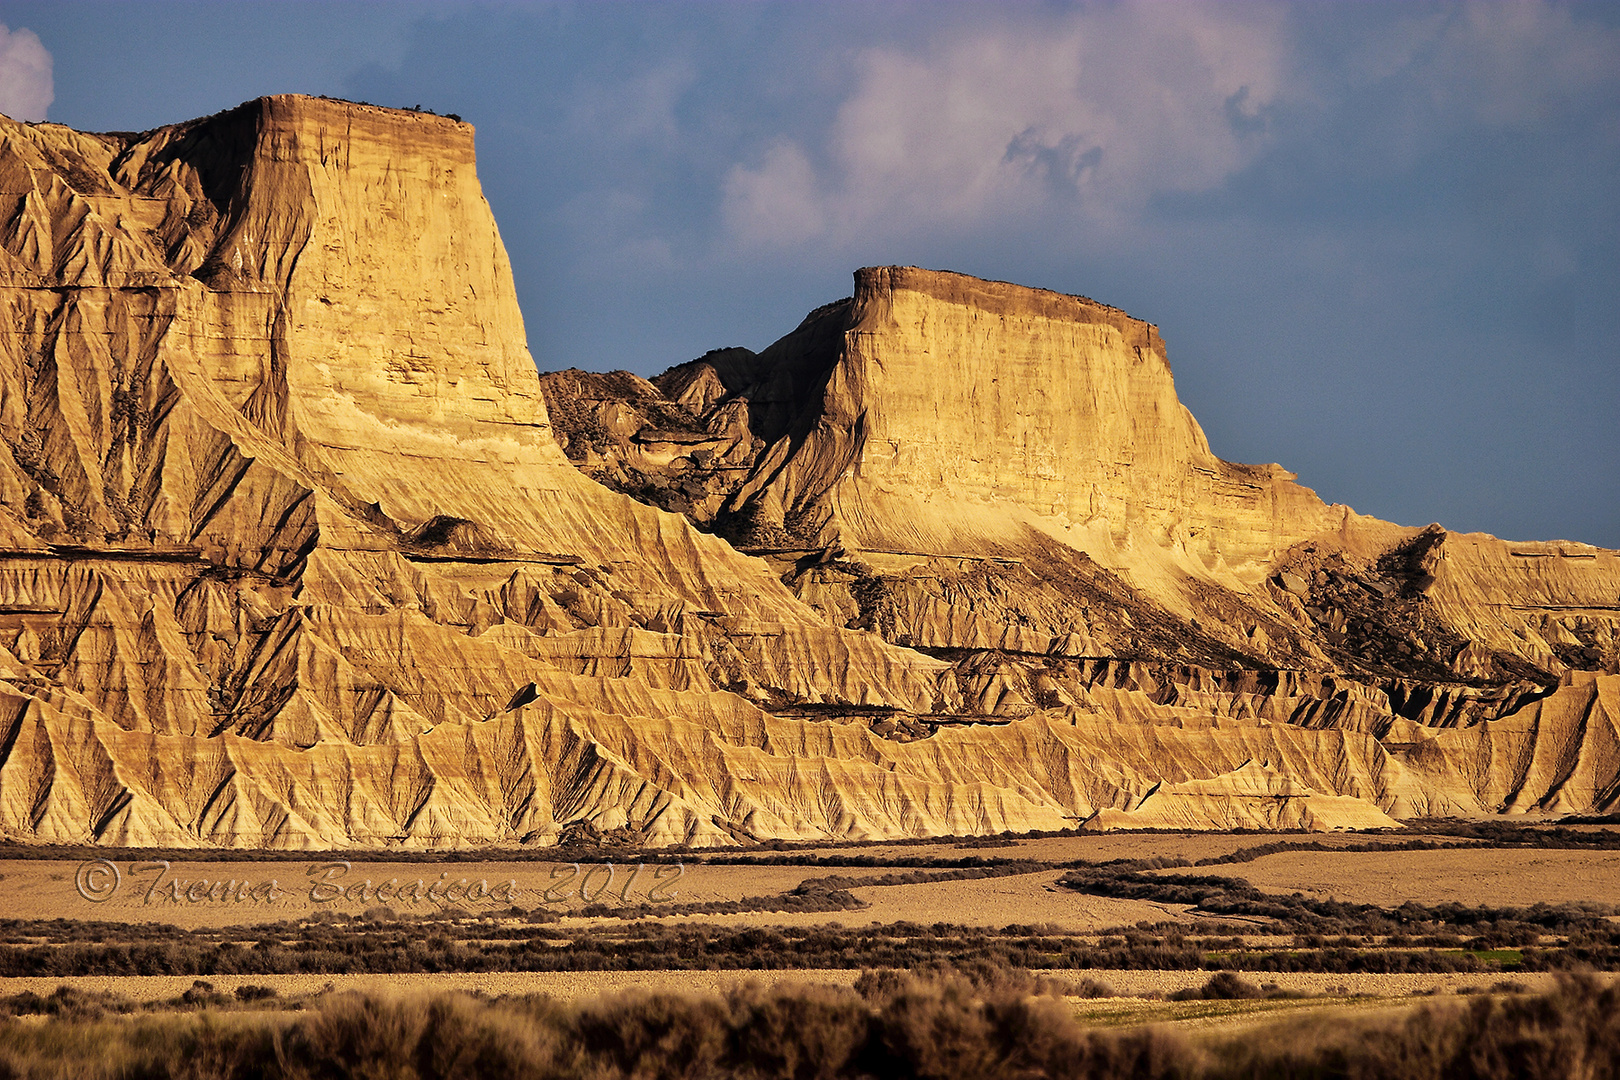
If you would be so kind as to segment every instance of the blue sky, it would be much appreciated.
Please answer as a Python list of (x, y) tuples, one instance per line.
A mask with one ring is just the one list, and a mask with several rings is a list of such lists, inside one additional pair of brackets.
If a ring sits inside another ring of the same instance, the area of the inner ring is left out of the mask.
[(1620, 545), (1620, 4), (768, 3), (369, 4), (0, 2), (0, 111), (96, 130), (139, 130), (215, 111), (264, 93), (305, 92), (457, 113), (477, 125), (481, 177), (508, 246), (538, 365), (654, 372), (722, 345), (766, 346), (819, 304), (849, 294), (851, 270), (866, 264), (910, 263), (1088, 295), (1160, 325), (1182, 395), (1224, 458), (1285, 464), (1325, 498), (1403, 523)]

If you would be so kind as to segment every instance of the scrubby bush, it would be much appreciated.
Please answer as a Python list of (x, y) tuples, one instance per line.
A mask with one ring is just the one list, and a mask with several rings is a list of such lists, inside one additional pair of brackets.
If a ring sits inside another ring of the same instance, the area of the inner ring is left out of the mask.
[[(1061, 1001), (1034, 991), (1029, 974), (941, 969), (926, 973), (870, 972), (856, 992), (828, 987), (768, 988), (748, 983), (725, 995), (706, 997), (630, 992), (570, 1003), (539, 996), (488, 1001), (459, 994), (410, 999), (327, 993), (304, 1013), (237, 1012), (240, 1023), (224, 1023), (214, 1011), (170, 1013), (111, 1023), (54, 1013), (42, 1022), (0, 1024), (0, 1077), (209, 1078), (287, 1077), (308, 1080), (345, 1077), (458, 1078), (790, 1077), (1177, 1078), (1184, 1080), (1236, 1080), (1241, 1077), (1343, 1077), (1349, 1080), (1485, 1080), (1620, 1077), (1620, 988), (1600, 986), (1590, 978), (1566, 978), (1551, 994), (1481, 993), (1463, 1002), (1435, 1000), (1393, 1020), (1318, 1013), (1246, 1029), (1238, 1036), (1192, 1043), (1157, 1030), (1099, 1031), (1085, 1029)], [(1230, 999), (1262, 993), (1230, 972), (1212, 976), (1199, 996)]]
[(1472, 995), (1466, 1005), (1428, 1003), (1396, 1022), (1325, 1023), (1316, 1017), (1247, 1033), (1220, 1046), (1200, 1075), (1209, 1078), (1268, 1076), (1343, 1077), (1352, 1080), (1610, 1080), (1620, 1077), (1620, 986), (1601, 987), (1589, 978), (1567, 978), (1550, 994), (1530, 996), (1516, 993)]
[(1244, 980), (1231, 971), (1221, 971), (1212, 976), (1202, 987), (1179, 990), (1167, 995), (1167, 999), (1173, 1001), (1202, 1000), (1228, 1000), (1257, 999), (1267, 995), (1260, 987)]

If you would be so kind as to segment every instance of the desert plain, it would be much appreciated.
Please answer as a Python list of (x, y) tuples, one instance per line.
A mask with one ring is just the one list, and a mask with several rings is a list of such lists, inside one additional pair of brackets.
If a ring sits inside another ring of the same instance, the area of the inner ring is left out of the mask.
[[(82, 851), (77, 858), (0, 859), (8, 946), (230, 941), (248, 953), (268, 942), (434, 934), (468, 947), (462, 971), (398, 957), (362, 971), (340, 960), (219, 963), (191, 956), (196, 971), (6, 975), (0, 994), (47, 993), (60, 984), (146, 1002), (175, 998), (201, 977), (230, 994), (240, 985), (266, 985), (289, 997), (350, 989), (396, 994), (453, 990), (576, 997), (626, 989), (717, 993), (743, 983), (850, 986), (873, 962), (871, 952), (715, 949), (706, 959), (621, 948), (554, 963), (529, 957), (492, 965), (481, 949), (523, 941), (540, 927), (557, 947), (670, 935), (725, 939), (751, 934), (905, 939), (924, 930), (938, 939), (913, 959), (975, 960), (986, 942), (1040, 941), (1091, 948), (1122, 936), (1190, 941), (1201, 951), (1169, 968), (1099, 966), (1107, 955), (1087, 956), (1085, 968), (1028, 964), (1039, 975), (1101, 983), (1113, 997), (1152, 1000), (1197, 987), (1239, 955), (1255, 958), (1252, 979), (1293, 994), (1353, 996), (1385, 1004), (1417, 995), (1472, 993), (1509, 983), (1519, 990), (1551, 988), (1559, 964), (1524, 964), (1524, 943), (1558, 950), (1559, 934), (1533, 935), (1507, 951), (1468, 934), (1413, 944), (1425, 929), (1446, 933), (1445, 917), (1340, 938), (1336, 945), (1363, 960), (1297, 963), (1325, 942), (1288, 917), (1206, 909), (1184, 898), (1099, 895), (1064, 882), (1074, 867), (1132, 867), (1143, 878), (1242, 878), (1266, 897), (1306, 897), (1399, 918), (1402, 909), (1491, 908), (1495, 915), (1573, 908), (1620, 935), (1620, 830), (1541, 825), (1470, 837), (1453, 830), (1366, 834), (1240, 833), (1115, 833), (706, 851), (581, 850), (487, 858), (473, 852), (411, 860), (349, 853), (212, 860), (190, 852)], [(1439, 960), (1389, 972), (1362, 961), (1395, 950)], [(1168, 1014), (1129, 1007), (1107, 1016), (1164, 1020)]]

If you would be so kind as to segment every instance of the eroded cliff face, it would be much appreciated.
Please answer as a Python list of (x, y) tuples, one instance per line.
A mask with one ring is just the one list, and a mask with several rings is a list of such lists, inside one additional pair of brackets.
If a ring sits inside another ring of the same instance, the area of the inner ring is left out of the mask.
[(879, 630), (892, 640), (923, 647), (1131, 657), (1344, 671), (1370, 678), (1555, 681), (1562, 672), (1613, 664), (1620, 566), (1615, 553), (1576, 544), (1520, 544), (1393, 525), (1325, 504), (1277, 465), (1238, 465), (1218, 459), (1176, 396), (1162, 341), (1152, 325), (1082, 298), (913, 267), (858, 270), (854, 298), (822, 307), (764, 353), (722, 350), (648, 380), (567, 372), (547, 377), (548, 394), (568, 412), (562, 436), (576, 465), (604, 482), (676, 511), (779, 564), (797, 593), (837, 622)]
[[(939, 662), (818, 621), (764, 566), (674, 517), (602, 489), (569, 466), (552, 436), (498, 234), (476, 183), (471, 127), (433, 116), (306, 98), (266, 98), (215, 117), (135, 136), (90, 136), (52, 125), (0, 124), (6, 335), (0, 348), (0, 543), (0, 659), (8, 702), (0, 782), (0, 828), (39, 839), (255, 845), (444, 844), (553, 839), (568, 822), (634, 828), (667, 840), (723, 838), (721, 795), (701, 789), (695, 805), (619, 759), (580, 724), (609, 717), (706, 717), (707, 707), (636, 704), (653, 690), (709, 695), (724, 687), (737, 709), (774, 698), (926, 711), (938, 697)], [(693, 722), (692, 753), (725, 736)], [(765, 737), (758, 725), (736, 729), (749, 747)]]
[[(1238, 742), (1243, 721), (1370, 734), (1390, 759), (1350, 770), (1361, 779), (1314, 788), (1297, 772), (1273, 773), (1266, 757), (1215, 768), (1095, 802), (1095, 825), (1376, 822), (1376, 815), (1612, 806), (1616, 792), (1589, 786), (1571, 803), (1567, 775), (1535, 774), (1522, 786), (1499, 777), (1510, 755), (1496, 752), (1488, 783), (1454, 784), (1463, 765), (1412, 734), (1522, 717), (1563, 678), (1616, 669), (1620, 607), (1620, 555), (1574, 543), (1522, 544), (1393, 525), (1324, 504), (1279, 466), (1236, 465), (1217, 458), (1177, 396), (1156, 328), (1087, 299), (909, 267), (859, 270), (853, 298), (822, 307), (764, 353), (722, 349), (646, 381), (623, 374), (547, 376), (546, 393), (565, 410), (562, 438), (575, 465), (605, 483), (681, 513), (772, 563), (796, 594), (831, 620), (952, 661), (966, 713), (1021, 718), (1095, 699), (1091, 657), (1135, 661), (1151, 673), (1100, 710), (1141, 724), (1211, 724), (1215, 740)], [(1520, 734), (1544, 756), (1613, 779), (1620, 761), (1602, 738), (1533, 725)], [(1406, 752), (1421, 752), (1420, 778), (1388, 786)], [(1205, 693), (1208, 674), (1244, 693)], [(1336, 804), (1377, 791), (1376, 805)], [(1098, 753), (1115, 763), (1128, 757), (1118, 747)]]
[(1172, 821), (1193, 826), (1382, 824), (1385, 815), (1611, 807), (1620, 760), (1602, 730), (1607, 675), (1548, 694), (1560, 673), (1614, 665), (1615, 555), (1573, 545), (1518, 545), (1387, 526), (1321, 504), (1279, 470), (1220, 463), (1177, 401), (1156, 331), (1092, 302), (917, 270), (862, 271), (855, 299), (826, 307), (765, 354), (727, 349), (656, 378), (534, 372), (499, 235), (477, 185), (471, 128), (443, 117), (281, 96), (150, 133), (99, 135), (0, 120), (0, 758), (0, 834), (56, 842), (333, 848), (539, 843), (606, 833), (645, 843), (727, 844), (751, 839), (906, 836)]
[(1250, 581), (1293, 542), (1341, 526), (1349, 511), (1325, 506), (1278, 466), (1239, 466), (1215, 458), (1196, 422), (1176, 397), (1163, 343), (1155, 327), (1086, 299), (914, 268), (886, 267), (857, 272), (852, 301), (821, 313), (765, 354), (765, 364), (817, 370), (813, 394), (790, 382), (779, 390), (781, 409), (800, 412), (786, 425), (787, 453), (757, 469), (733, 499), (733, 508), (780, 526), (790, 519), (805, 538), (866, 548), (954, 550), (999, 537), (1016, 544), (1019, 523), (1125, 546), (1140, 538), (1245, 570)]

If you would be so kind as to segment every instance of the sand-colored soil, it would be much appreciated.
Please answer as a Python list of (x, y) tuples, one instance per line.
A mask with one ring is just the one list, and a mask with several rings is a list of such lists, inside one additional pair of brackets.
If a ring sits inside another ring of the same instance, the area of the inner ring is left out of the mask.
[[(285, 996), (319, 993), (324, 989), (403, 995), (457, 991), (492, 995), (543, 994), (571, 998), (635, 989), (653, 992), (722, 993), (735, 986), (750, 981), (765, 985), (852, 985), (861, 972), (853, 969), (770, 971), (638, 971), (365, 974), (291, 975), (210, 975), (204, 979), (220, 992), (231, 995), (241, 985), (269, 986)], [(115, 993), (137, 1001), (168, 1000), (193, 987), (194, 976), (76, 976), (59, 978), (0, 978), (0, 996), (28, 991), (45, 994), (63, 984), (91, 991)]]
[[(564, 915), (582, 907), (581, 886), (591, 902), (616, 907), (665, 899), (679, 904), (732, 901), (787, 892), (807, 878), (835, 873), (852, 879), (890, 872), (885, 869), (823, 869), (799, 867), (686, 865), (680, 870), (648, 866), (633, 877), (634, 866), (615, 866), (610, 886), (605, 863), (553, 863), (530, 862), (382, 863), (353, 862), (346, 871), (325, 857), (302, 861), (173, 861), (166, 870), (109, 853), (106, 861), (0, 860), (0, 889), (4, 889), (6, 917), (23, 919), (64, 918), (136, 923), (155, 922), (189, 929), (255, 924), (310, 917), (324, 910), (356, 915), (378, 908), (420, 915), (446, 906), (470, 914), (500, 915), (515, 905), (527, 911), (542, 907)], [(414, 897), (411, 886), (446, 888), (465, 882), (448, 906)], [(482, 881), (492, 894), (469, 900), (461, 896)], [(391, 880), (398, 885), (379, 899), (376, 888)], [(92, 902), (79, 889), (86, 892), (107, 898)], [(117, 866), (116, 878), (106, 864)]]
[(1053, 871), (1010, 877), (938, 882), (911, 886), (874, 887), (851, 890), (871, 907), (859, 913), (860, 921), (894, 922), (904, 920), (927, 924), (937, 922), (986, 927), (1000, 927), (1012, 924), (1054, 925), (1069, 930), (1095, 930), (1146, 921), (1168, 921), (1182, 919), (1183, 906), (1084, 895), (1055, 884), (1063, 871)]
[[(1590, 902), (1620, 904), (1620, 851), (1482, 849), (1415, 852), (1293, 852), (1263, 857), (1250, 863), (1212, 868), (1208, 872), (1245, 878), (1260, 889), (1276, 893), (1300, 892), (1312, 896), (1393, 907), (1411, 900), (1424, 904), (1454, 902), (1471, 905), (1529, 906), (1539, 902), (1553, 903)], [(1196, 873), (1201, 871), (1183, 870), (1165, 873)]]
[[(1269, 892), (1319, 895), (1392, 906), (1406, 901), (1513, 904), (1620, 900), (1620, 852), (1465, 849), (1421, 852), (1289, 852), (1203, 871), (1246, 878)], [(326, 874), (319, 859), (308, 862), (174, 862), (160, 881), (277, 881), (286, 893), (275, 902), (165, 899), (150, 890), (152, 871), (138, 873), (120, 859), (120, 885), (105, 903), (90, 903), (76, 889), (77, 861), (17, 860), (0, 862), (7, 917), (92, 919), (119, 922), (164, 922), (189, 927), (241, 925), (302, 918), (327, 909), (357, 913), (378, 905), (404, 912), (429, 910), (427, 902), (311, 899), (311, 887)], [(946, 923), (997, 928), (1019, 923), (1085, 932), (1146, 922), (1198, 922), (1183, 906), (1085, 896), (1057, 886), (1062, 870), (1003, 877), (851, 888), (867, 908), (817, 913), (762, 912), (669, 917), (665, 920), (728, 927)], [(1488, 990), (1500, 977), (1487, 974), (1382, 975), (1247, 973), (1244, 978), (1307, 994), (1367, 995), (1368, 1001), (1207, 1008), (1203, 1003), (1170, 1004), (1142, 1000), (1204, 983), (1209, 971), (1074, 971), (1055, 974), (1106, 983), (1123, 1001), (1076, 1001), (1077, 1016), (1096, 1024), (1168, 1023), (1224, 1029), (1315, 1009), (1346, 1007), (1362, 1014), (1416, 994)], [(489, 994), (542, 993), (573, 997), (630, 989), (714, 993), (742, 983), (851, 985), (857, 970), (766, 971), (214, 976), (207, 980), (226, 994), (245, 983), (272, 986), (284, 995), (313, 994), (326, 987), (406, 994), (456, 990)], [(912, 844), (853, 850), (889, 859), (980, 854), (1056, 861), (1131, 858), (1206, 858), (1288, 837), (1169, 835), (1059, 837), (984, 848)], [(604, 920), (578, 917), (577, 881), (568, 865), (526, 862), (410, 863), (355, 863), (341, 881), (460, 881), (516, 882), (515, 903), (525, 909), (547, 906), (565, 915), (558, 928), (588, 934)], [(808, 878), (833, 874), (856, 879), (905, 869), (688, 864), (680, 880), (666, 879), (666, 892), (683, 902), (725, 901), (784, 893)], [(0, 979), (0, 994), (49, 991), (64, 983), (150, 1001), (175, 997), (193, 985), (191, 976)], [(629, 879), (620, 867), (611, 893), (604, 897), (605, 869), (593, 873), (589, 886), (596, 902), (616, 899)], [(628, 900), (641, 903), (655, 882), (647, 871), (629, 886)], [(1509, 977), (1532, 991), (1551, 988), (1552, 975), (1526, 974)], [(510, 904), (486, 901), (456, 906), (498, 917)], [(544, 892), (566, 892), (572, 883), (575, 896), (548, 906)]]
[[(594, 903), (616, 907), (662, 897), (683, 904), (735, 901), (789, 892), (806, 879), (833, 875), (857, 880), (907, 870), (903, 867), (842, 868), (690, 863), (660, 879), (650, 865), (632, 879), (632, 867), (616, 865), (610, 887), (605, 865), (506, 861), (468, 862), (355, 862), (341, 872), (324, 856), (305, 861), (175, 861), (162, 872), (108, 854), (118, 869), (117, 888), (105, 864), (80, 877), (87, 863), (45, 860), (0, 860), (0, 881), (7, 917), (167, 923), (184, 928), (243, 926), (310, 917), (326, 910), (356, 915), (382, 907), (402, 914), (429, 912), (442, 906), (410, 895), (410, 888), (486, 882), (492, 895), (447, 905), (458, 911), (500, 918), (512, 907), (554, 910), (571, 925), (582, 904), (580, 884)], [(1244, 877), (1269, 892), (1313, 895), (1390, 906), (1406, 902), (1522, 905), (1577, 901), (1620, 902), (1620, 852), (1458, 849), (1414, 852), (1286, 852), (1245, 863), (1161, 871)], [(1197, 921), (1184, 906), (1087, 896), (1056, 886), (1061, 870), (1005, 877), (851, 888), (868, 908), (814, 913), (763, 912), (666, 916), (719, 925), (848, 926), (905, 921), (993, 927), (1027, 923), (1088, 932), (1146, 921)], [(978, 855), (1062, 862), (1156, 857), (1196, 861), (1292, 836), (1157, 834), (1055, 837), (996, 847), (903, 844), (826, 853), (871, 855), (887, 861), (919, 856), (936, 859)], [(391, 880), (404, 895), (376, 896), (377, 887)], [(103, 902), (87, 901), (77, 886), (94, 894), (109, 893)], [(273, 880), (280, 894), (271, 900), (265, 890)], [(1352, 845), (1366, 839), (1348, 836), (1334, 839)], [(225, 882), (240, 884), (226, 900)]]
[[(971, 840), (953, 844), (897, 843), (865, 846), (796, 850), (791, 854), (803, 856), (949, 859), (978, 857), (1065, 862), (1075, 860), (1103, 862), (1121, 859), (1155, 858), (1196, 860), (1221, 856), (1268, 843), (1309, 841), (1326, 845), (1359, 845), (1369, 842), (1367, 834), (1317, 834), (1306, 836), (1296, 833), (1130, 833), (1112, 832), (1001, 841), (975, 842)], [(728, 857), (769, 859), (779, 852), (728, 852)], [(1402, 834), (1394, 839), (1404, 841), (1415, 837)]]
[[(1054, 884), (1064, 871), (1044, 871), (1034, 874), (995, 878), (942, 881), (909, 885), (858, 887), (849, 890), (869, 906), (859, 909), (824, 912), (779, 912), (670, 916), (663, 921), (731, 927), (756, 926), (806, 927), (835, 925), (849, 927), (907, 921), (928, 925), (942, 923), (998, 929), (1012, 924), (1041, 926), (1081, 932), (1135, 925), (1139, 922), (1196, 921), (1186, 914), (1186, 906), (1082, 895)], [(591, 920), (564, 919), (563, 927), (588, 924)]]
[[(681, 904), (723, 902), (786, 893), (806, 879), (832, 875), (857, 879), (908, 870), (904, 867), (818, 867), (687, 862), (680, 873), (648, 865), (632, 879), (634, 864), (615, 864), (611, 885), (603, 862), (562, 863), (500, 860), (456, 862), (351, 861), (348, 870), (333, 869), (337, 857), (318, 856), (296, 861), (173, 860), (162, 870), (109, 850), (104, 859), (118, 868), (116, 882), (106, 865), (89, 866), (93, 861), (0, 859), (0, 881), (7, 917), (167, 923), (186, 929), (243, 925), (307, 918), (325, 910), (356, 915), (380, 907), (403, 913), (424, 913), (441, 906), (409, 896), (410, 887), (486, 882), (495, 895), (451, 905), (457, 910), (496, 916), (513, 906), (549, 909), (565, 916), (581, 907), (581, 884), (594, 903), (617, 906), (667, 898)], [(798, 914), (778, 913), (700, 916), (718, 925), (860, 925), (870, 921), (948, 922), (998, 927), (1012, 923), (1050, 923), (1078, 930), (1175, 918), (1180, 907), (1080, 896), (1052, 886), (1058, 872), (1008, 878), (857, 889), (854, 894), (873, 906), (868, 910)], [(1103, 834), (1018, 841), (1013, 845), (900, 844), (801, 852), (794, 855), (945, 860), (977, 857), (1065, 862), (1078, 859), (1097, 862), (1129, 858), (1195, 859), (1213, 857), (1283, 837), (1198, 834), (1131, 835)], [(408, 894), (377, 897), (376, 888), (392, 880)], [(93, 903), (80, 893), (81, 870), (86, 891), (107, 898)]]
[[(7, 915), (14, 918), (65, 918), (137, 923), (156, 922), (187, 928), (244, 925), (304, 918), (328, 909), (357, 915), (370, 908), (388, 907), (401, 912), (428, 912), (438, 905), (406, 899), (379, 900), (374, 893), (326, 901), (311, 898), (316, 886), (349, 886), (369, 880), (376, 886), (393, 879), (406, 889), (420, 880), (424, 890), (444, 878), (445, 883), (486, 881), (493, 890), (515, 880), (510, 901), (504, 889), (495, 896), (457, 905), (466, 912), (503, 912), (515, 903), (528, 909), (540, 905), (552, 866), (535, 863), (388, 863), (352, 864), (349, 872), (328, 871), (333, 861), (323, 857), (304, 862), (274, 861), (173, 862), (163, 870), (108, 852), (107, 861), (118, 868), (114, 877), (103, 863), (89, 870), (87, 862), (12, 860), (0, 862), (0, 887), (5, 890)], [(107, 898), (93, 903), (80, 893), (81, 882), (88, 893)]]

